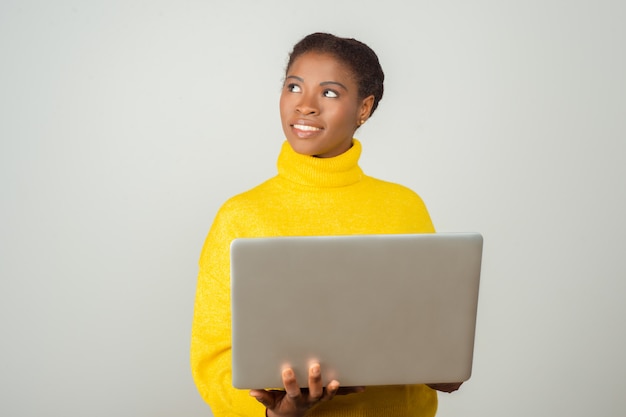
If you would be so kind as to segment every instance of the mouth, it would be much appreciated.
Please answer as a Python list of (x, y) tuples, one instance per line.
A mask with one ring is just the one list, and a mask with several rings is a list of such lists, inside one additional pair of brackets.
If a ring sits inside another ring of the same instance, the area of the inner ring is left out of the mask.
[(319, 131), (323, 129), (318, 127), (307, 125), (298, 124), (294, 124), (291, 126), (295, 129), (307, 132), (310, 132)]
[(295, 123), (290, 125), (294, 134), (298, 137), (302, 139), (308, 139), (313, 137), (319, 134), (324, 129), (321, 127), (314, 126), (307, 124)]

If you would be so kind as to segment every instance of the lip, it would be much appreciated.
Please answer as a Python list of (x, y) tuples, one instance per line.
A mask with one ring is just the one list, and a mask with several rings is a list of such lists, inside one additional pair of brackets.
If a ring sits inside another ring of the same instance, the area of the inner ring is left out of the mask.
[(296, 119), (291, 122), (290, 125), (292, 127), (299, 125), (304, 126), (320, 129), (320, 130), (324, 128), (323, 127), (319, 125), (319, 124), (307, 119)]
[(290, 126), (295, 135), (299, 137), (304, 139), (309, 138), (318, 134), (324, 130), (324, 128), (313, 122), (309, 120), (302, 119), (298, 119), (293, 121)]

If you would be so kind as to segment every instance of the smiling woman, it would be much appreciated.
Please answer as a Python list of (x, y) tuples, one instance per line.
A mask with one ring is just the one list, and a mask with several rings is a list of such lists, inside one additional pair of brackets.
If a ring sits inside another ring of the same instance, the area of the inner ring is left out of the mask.
[[(298, 236), (399, 233), (432, 233), (434, 229), (428, 212), (419, 196), (408, 188), (365, 175), (358, 164), (362, 145), (353, 134), (372, 115), (383, 95), (384, 74), (375, 53), (366, 45), (353, 39), (340, 38), (329, 34), (316, 33), (308, 36), (296, 44), (290, 56), (280, 100), (280, 112), (285, 139), (278, 160), (278, 175), (250, 190), (228, 200), (220, 209), (209, 232), (201, 254), (192, 332), (191, 363), (194, 379), (201, 394), (211, 407), (215, 416), (354, 416), (434, 416), (437, 406), (436, 390), (455, 391), (461, 384), (369, 387), (341, 387), (338, 381), (322, 381), (320, 364), (311, 364), (308, 377), (308, 390), (301, 390), (292, 369), (284, 369), (282, 375), (284, 390), (240, 390), (232, 388), (231, 365), (230, 258), (229, 248), (233, 239), (243, 237)], [(278, 331), (291, 331), (280, 327), (281, 317), (273, 317)]]
[(357, 84), (347, 67), (331, 55), (317, 52), (308, 52), (297, 58), (290, 67), (280, 99), (280, 109), (283, 128), (287, 140), (294, 150), (301, 154), (322, 157), (332, 157), (342, 154), (351, 147), (354, 132), (370, 115), (375, 96), (371, 95), (364, 98), (359, 97)]

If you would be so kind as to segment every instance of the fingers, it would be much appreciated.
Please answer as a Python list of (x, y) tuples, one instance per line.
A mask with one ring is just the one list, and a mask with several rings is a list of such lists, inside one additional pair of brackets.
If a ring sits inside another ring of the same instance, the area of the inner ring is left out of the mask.
[(338, 392), (340, 385), (338, 381), (334, 380), (327, 385), (326, 391), (324, 395), (321, 399), (323, 401), (328, 401), (334, 398), (334, 397)]
[(331, 381), (325, 390), (322, 381), (321, 370), (319, 364), (313, 364), (309, 369), (309, 376), (308, 380), (309, 389), (308, 402), (312, 404), (321, 401), (326, 401), (330, 400), (338, 393), (340, 385), (339, 382), (335, 380)]
[(309, 397), (312, 401), (316, 401), (322, 398), (323, 394), (323, 388), (321, 375), (320, 364), (313, 364), (309, 369), (309, 376), (308, 380), (309, 384)]
[(276, 391), (270, 390), (251, 390), (250, 395), (256, 399), (274, 414), (289, 415), (296, 413), (302, 413), (316, 406), (319, 402), (332, 400), (338, 393), (345, 394), (364, 391), (364, 387), (347, 387), (341, 393), (339, 381), (333, 380), (324, 388), (322, 380), (321, 369), (319, 364), (314, 364), (309, 368), (308, 381), (308, 388), (301, 389), (297, 382), (295, 374), (291, 368), (287, 368), (282, 371), (282, 378), (284, 387), (284, 391), (280, 390)]
[(295, 374), (291, 368), (288, 368), (283, 370), (282, 374), (283, 384), (284, 385), (286, 394), (290, 398), (296, 403), (302, 396), (300, 388), (296, 380)]
[(309, 401), (312, 403), (331, 400), (337, 393), (340, 385), (338, 381), (334, 380), (329, 383), (325, 390), (323, 385), (320, 366), (319, 364), (313, 364), (309, 369)]

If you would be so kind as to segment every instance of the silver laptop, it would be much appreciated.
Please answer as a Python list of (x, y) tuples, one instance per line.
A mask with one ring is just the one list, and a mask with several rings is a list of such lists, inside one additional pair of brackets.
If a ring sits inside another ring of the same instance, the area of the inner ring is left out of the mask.
[(251, 238), (235, 239), (231, 245), (232, 366), (234, 387), (243, 388), (282, 388), (281, 370), (286, 366), (292, 367), (301, 386), (307, 386), (308, 367), (314, 362), (320, 363), (324, 385), (336, 378), (343, 386), (384, 385), (467, 381), (471, 374), (483, 239), (479, 233), (438, 233), (424, 234)]

